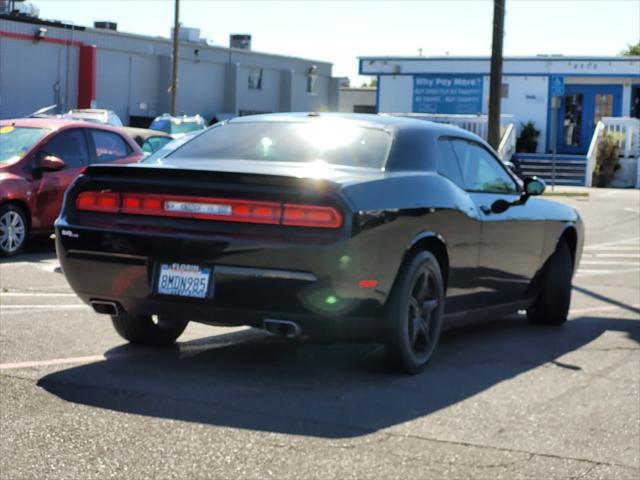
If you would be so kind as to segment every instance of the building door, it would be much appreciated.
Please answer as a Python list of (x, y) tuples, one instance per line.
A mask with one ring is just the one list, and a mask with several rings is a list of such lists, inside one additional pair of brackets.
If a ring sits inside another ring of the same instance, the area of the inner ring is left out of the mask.
[(621, 107), (622, 85), (565, 85), (565, 93), (558, 112), (557, 152), (568, 154), (586, 154), (596, 126), (602, 117), (621, 116)]
[(634, 118), (640, 119), (640, 84), (632, 84), (631, 107), (631, 117), (636, 117)]

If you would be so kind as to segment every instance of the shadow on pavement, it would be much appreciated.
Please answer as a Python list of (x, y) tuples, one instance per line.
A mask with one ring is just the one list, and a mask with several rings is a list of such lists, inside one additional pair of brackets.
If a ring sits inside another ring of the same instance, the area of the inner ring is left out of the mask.
[(0, 264), (8, 264), (22, 262), (38, 263), (47, 260), (56, 259), (55, 244), (54, 240), (46, 236), (36, 236), (29, 239), (23, 250), (15, 256), (7, 257), (0, 257)]
[(640, 309), (635, 306), (616, 300), (610, 297), (593, 291), (586, 288), (575, 285), (573, 285), (573, 289), (578, 291), (593, 298), (602, 302), (610, 304), (629, 311), (633, 313), (640, 313)]
[(575, 371), (581, 367), (560, 362), (558, 358), (587, 344), (609, 330), (620, 331), (640, 343), (640, 321), (605, 318), (582, 317), (571, 321), (561, 328), (529, 325), (521, 318), (453, 330), (445, 333), (430, 367), (422, 375), (406, 376), (390, 371), (386, 366), (382, 347), (369, 344), (324, 344), (285, 341), (250, 330), (182, 343), (171, 349), (157, 351), (126, 345), (110, 350), (105, 361), (76, 367), (50, 374), (39, 380), (39, 386), (67, 401), (129, 413), (246, 429), (333, 438), (358, 436), (427, 415), (473, 396), (499, 383), (547, 363)]

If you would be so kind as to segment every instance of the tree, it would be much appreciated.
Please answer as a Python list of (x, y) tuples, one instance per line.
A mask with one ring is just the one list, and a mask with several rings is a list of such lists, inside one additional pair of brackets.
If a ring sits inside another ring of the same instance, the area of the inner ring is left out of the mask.
[(624, 56), (640, 56), (640, 42), (639, 42), (634, 45), (628, 44), (626, 49), (620, 53)]

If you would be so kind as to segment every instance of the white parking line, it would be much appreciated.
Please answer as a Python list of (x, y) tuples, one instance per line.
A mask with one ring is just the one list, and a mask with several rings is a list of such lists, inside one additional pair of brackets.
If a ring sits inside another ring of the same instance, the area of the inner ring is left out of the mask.
[(640, 244), (640, 237), (633, 237), (624, 239), (608, 242), (597, 244), (589, 245), (584, 248), (592, 249), (604, 247), (623, 245), (628, 244), (626, 245), (637, 246)]
[(41, 312), (52, 311), (86, 310), (91, 310), (90, 306), (83, 304), (54, 304), (50, 305), (0, 305), (0, 315), (4, 316), (6, 315), (15, 314), (32, 313), (35, 311)]
[(614, 270), (609, 270), (589, 269), (584, 269), (580, 268), (577, 273), (578, 275), (582, 274), (597, 273), (604, 273), (608, 274), (617, 272)]
[(68, 297), (77, 297), (76, 293), (66, 293), (44, 292), (0, 292), (0, 298), (7, 297)]
[(636, 245), (630, 246), (622, 246), (600, 247), (585, 247), (584, 250), (585, 252), (596, 251), (594, 252), (605, 251), (625, 251), (630, 250), (634, 252), (640, 250), (640, 244)]
[(60, 265), (56, 258), (56, 260), (47, 260), (30, 262), (26, 261), (25, 262), (5, 263), (1, 264), (3, 268), (15, 267), (22, 268), (30, 266), (34, 267), (46, 272), (51, 273), (57, 272), (60, 268)]
[(584, 255), (585, 257), (608, 258), (640, 258), (640, 253), (585, 253)]
[[(589, 307), (578, 309), (571, 309), (569, 313), (570, 316), (577, 315), (584, 315), (584, 314), (600, 312), (611, 311), (619, 309), (622, 309), (622, 307), (613, 305), (604, 305), (606, 306), (593, 307)], [(640, 308), (640, 304), (629, 305), (630, 308), (636, 309)]]
[(49, 309), (53, 308), (58, 309), (63, 309), (86, 308), (90, 308), (84, 304), (58, 304), (36, 305), (31, 304), (29, 305), (1, 305), (0, 308), (1, 310), (10, 309)]
[(627, 262), (621, 261), (594, 260), (581, 260), (580, 265), (628, 265), (626, 266), (636, 265), (640, 266), (640, 263), (637, 261), (631, 261)]
[(0, 364), (0, 371), (27, 368), (48, 366), (57, 365), (62, 365), (84, 363), (88, 363), (106, 360), (105, 355), (95, 355), (91, 356), (75, 357), (53, 359), (40, 361), (35, 361), (17, 362)]
[(45, 260), (24, 261), (12, 262), (8, 262), (2, 263), (3, 267), (20, 267), (33, 266), (37, 267), (48, 266), (55, 266), (59, 264), (59, 261), (56, 259), (43, 259)]
[(603, 275), (616, 274), (622, 274), (629, 273), (640, 272), (640, 268), (631, 268), (633, 269), (615, 270), (601, 270), (597, 271), (589, 270), (585, 270), (585, 274), (580, 268), (575, 276), (582, 278), (586, 277)]

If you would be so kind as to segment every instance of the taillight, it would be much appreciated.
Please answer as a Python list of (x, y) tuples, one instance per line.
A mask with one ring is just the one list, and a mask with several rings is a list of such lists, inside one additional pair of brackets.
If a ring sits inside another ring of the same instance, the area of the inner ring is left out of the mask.
[(160, 215), (164, 212), (164, 201), (159, 197), (151, 195), (129, 194), (123, 194), (122, 203), (122, 213), (135, 214), (145, 214), (149, 215), (153, 214)]
[(202, 197), (130, 193), (116, 193), (108, 191), (87, 191), (79, 194), (76, 200), (76, 206), (78, 210), (166, 217), (186, 218), (238, 222), (326, 228), (339, 228), (342, 224), (342, 216), (336, 208), (326, 206), (304, 205), (262, 201), (251, 201)]
[(341, 226), (342, 218), (340, 214), (335, 208), (323, 206), (300, 205), (292, 204), (285, 204), (284, 207), (282, 225), (297, 226), (319, 227), (328, 228), (337, 228)]
[(170, 217), (190, 218), (252, 223), (279, 224), (281, 215), (281, 204), (274, 202), (248, 201), (202, 197), (143, 194), (135, 194), (123, 193), (122, 198), (122, 213)]
[(112, 213), (117, 213), (120, 209), (120, 193), (103, 191), (88, 191), (80, 193), (76, 200), (76, 209), (81, 210)]

